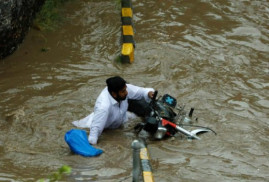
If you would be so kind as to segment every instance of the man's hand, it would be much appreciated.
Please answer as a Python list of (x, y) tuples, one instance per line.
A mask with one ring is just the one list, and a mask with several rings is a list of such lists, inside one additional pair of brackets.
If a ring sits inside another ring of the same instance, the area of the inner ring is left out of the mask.
[(89, 135), (88, 139), (89, 143), (93, 145), (97, 144), (97, 138), (91, 137)]
[(148, 91), (148, 96), (151, 100), (153, 97), (154, 93), (155, 92), (151, 91), (149, 93)]

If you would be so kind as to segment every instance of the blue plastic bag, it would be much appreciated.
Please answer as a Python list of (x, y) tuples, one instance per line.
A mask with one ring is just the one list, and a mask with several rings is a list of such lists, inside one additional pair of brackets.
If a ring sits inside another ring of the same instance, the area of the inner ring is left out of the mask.
[(86, 131), (78, 129), (72, 129), (65, 133), (65, 140), (66, 142), (69, 146), (71, 150), (72, 151), (76, 154), (78, 154), (86, 157), (90, 157), (97, 156), (103, 153), (103, 150), (94, 148), (95, 147), (91, 146), (87, 139), (87, 135)]

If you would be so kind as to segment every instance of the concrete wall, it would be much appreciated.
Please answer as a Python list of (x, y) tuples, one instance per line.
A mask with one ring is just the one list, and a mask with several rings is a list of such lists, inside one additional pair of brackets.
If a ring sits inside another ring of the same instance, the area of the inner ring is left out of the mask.
[(45, 0), (0, 0), (0, 60), (7, 56), (11, 54), (16, 50), (18, 46), (23, 40), (28, 31), (30, 26), (37, 11), (39, 11), (41, 7)]

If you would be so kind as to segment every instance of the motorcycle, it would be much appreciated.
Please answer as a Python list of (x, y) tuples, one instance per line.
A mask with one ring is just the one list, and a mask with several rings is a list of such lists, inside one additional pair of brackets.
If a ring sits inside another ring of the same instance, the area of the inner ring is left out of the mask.
[[(209, 128), (201, 126), (186, 124), (191, 122), (194, 110), (194, 108), (191, 108), (188, 114), (184, 109), (184, 106), (177, 106), (177, 100), (173, 97), (168, 94), (162, 96), (157, 99), (158, 91), (155, 91), (151, 102), (150, 103), (151, 111), (149, 115), (145, 119), (145, 123), (139, 123), (135, 128), (138, 134), (142, 129), (153, 135), (155, 139), (162, 139), (167, 136), (174, 136), (178, 132), (179, 132), (186, 136), (190, 139), (196, 139), (201, 140), (197, 135), (208, 132), (212, 131), (216, 136), (216, 132)], [(197, 127), (199, 128), (194, 130), (190, 131), (183, 128), (183, 126), (188, 126)], [(178, 109), (178, 113), (174, 112)]]

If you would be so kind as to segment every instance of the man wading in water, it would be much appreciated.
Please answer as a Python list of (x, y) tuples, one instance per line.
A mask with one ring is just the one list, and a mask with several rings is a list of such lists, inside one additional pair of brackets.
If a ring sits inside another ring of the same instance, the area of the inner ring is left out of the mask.
[(105, 87), (98, 97), (95, 104), (94, 108), (94, 112), (89, 115), (83, 119), (76, 121), (72, 122), (75, 126), (79, 127), (90, 128), (90, 132), (88, 140), (90, 144), (97, 144), (98, 138), (100, 136), (104, 129), (114, 129), (119, 127), (128, 120), (127, 114), (127, 110), (134, 113), (139, 116), (145, 116), (149, 114), (151, 110), (149, 106), (150, 99), (153, 97), (154, 92), (154, 88), (144, 88), (136, 86), (131, 84), (127, 84), (125, 80), (119, 76), (115, 76), (107, 79), (106, 81), (107, 87)]

